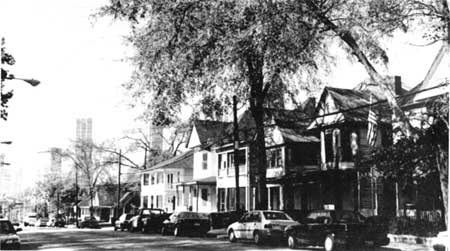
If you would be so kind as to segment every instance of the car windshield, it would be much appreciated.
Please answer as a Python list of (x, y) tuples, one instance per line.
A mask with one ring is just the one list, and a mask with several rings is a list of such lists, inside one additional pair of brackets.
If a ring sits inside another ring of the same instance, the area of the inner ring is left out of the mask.
[(338, 222), (345, 223), (359, 223), (364, 222), (364, 217), (358, 213), (357, 213), (350, 211), (339, 211), (335, 213), (336, 219)]
[(161, 210), (157, 210), (145, 209), (142, 211), (142, 215), (162, 214), (164, 212)]
[(208, 215), (203, 213), (187, 212), (183, 212), (178, 215), (178, 218), (183, 219), (208, 219)]
[(15, 231), (13, 225), (8, 221), (0, 221), (0, 233), (4, 234), (15, 233)]
[(317, 212), (312, 212), (306, 216), (308, 217), (304, 218), (306, 219), (306, 222), (317, 222), (324, 223), (322, 222), (326, 219), (331, 219), (331, 216), (329, 211), (315, 211)]
[(263, 212), (265, 220), (291, 220), (285, 213), (279, 212)]

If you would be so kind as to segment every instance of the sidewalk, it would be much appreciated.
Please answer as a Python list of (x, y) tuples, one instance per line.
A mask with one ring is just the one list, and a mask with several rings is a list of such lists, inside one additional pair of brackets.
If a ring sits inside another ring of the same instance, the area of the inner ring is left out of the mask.
[(222, 229), (213, 229), (209, 231), (208, 230), (207, 237), (208, 237), (215, 238), (213, 237), (220, 239), (225, 239), (229, 236), (227, 236), (226, 229), (224, 228)]

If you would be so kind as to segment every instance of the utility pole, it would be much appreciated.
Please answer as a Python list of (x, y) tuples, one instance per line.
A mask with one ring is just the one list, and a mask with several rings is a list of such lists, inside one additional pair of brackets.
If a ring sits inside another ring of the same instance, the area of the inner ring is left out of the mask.
[(237, 97), (233, 95), (233, 123), (234, 143), (234, 158), (235, 178), (236, 189), (235, 196), (236, 194), (235, 199), (236, 199), (235, 204), (236, 211), (240, 211), (240, 201), (239, 180), (239, 164), (238, 160), (239, 152), (239, 133), (237, 117)]
[(78, 168), (76, 164), (75, 165), (75, 180), (76, 188), (75, 203), (75, 213), (76, 227), (79, 228), (78, 215)]
[(121, 150), (119, 150), (118, 170), (118, 182), (117, 199), (117, 211), (116, 220), (120, 215), (120, 198), (121, 180)]

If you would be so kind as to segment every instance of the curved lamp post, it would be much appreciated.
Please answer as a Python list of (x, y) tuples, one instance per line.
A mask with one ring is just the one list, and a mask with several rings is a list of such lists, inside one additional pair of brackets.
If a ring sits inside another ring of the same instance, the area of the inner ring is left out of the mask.
[(40, 81), (35, 79), (30, 79), (18, 78), (13, 75), (9, 74), (11, 75), (9, 75), (5, 78), (9, 80), (15, 80), (13, 79), (20, 80), (21, 80), (25, 82), (30, 84), (30, 85), (34, 87), (40, 84)]

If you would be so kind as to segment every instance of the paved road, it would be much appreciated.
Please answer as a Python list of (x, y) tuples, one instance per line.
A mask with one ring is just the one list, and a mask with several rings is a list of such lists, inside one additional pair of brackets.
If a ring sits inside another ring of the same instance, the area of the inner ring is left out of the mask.
[[(184, 237), (162, 236), (158, 234), (149, 234), (122, 232), (114, 232), (110, 227), (101, 229), (76, 229), (72, 228), (58, 229), (36, 228), (25, 228), (24, 231), (19, 233), (22, 238), (22, 250), (59, 250), (63, 251), (78, 250), (185, 250), (200, 251), (213, 250), (217, 251), (222, 250), (226, 251), (243, 250), (249, 251), (252, 250), (291, 250), (284, 246), (256, 246), (249, 242), (230, 243), (226, 240), (212, 238), (190, 237)], [(419, 246), (407, 246), (398, 244), (387, 247), (379, 248), (368, 248), (365, 250), (376, 251), (397, 251), (401, 250), (428, 251), (432, 249)], [(317, 248), (310, 248), (308, 249), (297, 249), (300, 250), (321, 250)]]

